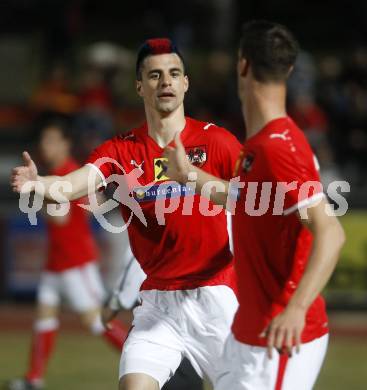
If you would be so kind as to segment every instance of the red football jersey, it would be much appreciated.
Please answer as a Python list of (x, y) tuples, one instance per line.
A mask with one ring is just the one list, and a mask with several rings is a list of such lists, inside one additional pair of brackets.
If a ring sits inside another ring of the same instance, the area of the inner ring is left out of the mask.
[[(92, 234), (86, 211), (77, 205), (83, 202), (79, 199), (71, 202), (67, 220), (65, 224), (58, 224), (50, 220), (47, 221), (48, 241), (48, 257), (45, 269), (53, 272), (60, 272), (71, 268), (80, 266), (91, 261), (97, 260), (98, 254), (98, 249)], [(74, 160), (70, 158), (61, 166), (55, 169), (51, 173), (52, 175), (63, 176), (79, 168), (79, 166)]]
[[(99, 169), (106, 179), (123, 173), (122, 168), (128, 174), (137, 167), (142, 173), (137, 183), (128, 186), (146, 218), (147, 227), (134, 215), (128, 228), (129, 237), (133, 252), (147, 276), (141, 289), (156, 289), (163, 290), (190, 289), (202, 286), (225, 284), (232, 286), (234, 272), (226, 225), (226, 218), (223, 211), (214, 216), (203, 216), (199, 206), (201, 197), (187, 187), (171, 181), (165, 176), (163, 150), (148, 134), (147, 123), (125, 135), (113, 138), (96, 149), (88, 160), (96, 166), (99, 158), (108, 157), (116, 161), (103, 164)], [(186, 149), (187, 156), (192, 163), (218, 177), (229, 180), (233, 175), (234, 166), (240, 150), (241, 146), (235, 137), (225, 129), (186, 117), (186, 124), (181, 134), (181, 139)], [(165, 225), (158, 219), (156, 210), (163, 206), (168, 206), (172, 202), (177, 202), (175, 211), (165, 214)], [(130, 208), (121, 203), (121, 210), (124, 220), (128, 221), (131, 214)], [(211, 209), (213, 205), (208, 201), (202, 203)], [(167, 192), (171, 193), (169, 199), (162, 198)]]
[[(266, 340), (258, 337), (273, 317), (283, 311), (297, 287), (305, 269), (312, 246), (312, 236), (309, 230), (303, 226), (295, 212), (297, 208), (314, 202), (324, 196), (320, 186), (318, 168), (312, 151), (303, 133), (289, 117), (272, 120), (258, 133), (245, 142), (237, 172), (245, 186), (240, 192), (233, 220), (233, 232), (235, 263), (238, 278), (239, 300), (240, 306), (236, 315), (232, 329), (237, 340), (246, 344), (262, 346), (266, 345)], [(328, 332), (324, 300), (319, 295), (307, 311), (306, 323), (302, 336), (302, 342), (308, 342)], [(296, 182), (291, 190), (282, 198), (284, 206), (279, 209), (279, 198), (275, 203), (276, 183), (290, 183)], [(270, 186), (268, 208), (261, 206), (260, 190), (265, 182)], [(259, 182), (256, 197), (251, 197), (249, 187)], [(302, 184), (313, 180), (315, 186), (309, 190), (302, 190)], [(254, 216), (253, 210), (260, 210), (262, 215)]]

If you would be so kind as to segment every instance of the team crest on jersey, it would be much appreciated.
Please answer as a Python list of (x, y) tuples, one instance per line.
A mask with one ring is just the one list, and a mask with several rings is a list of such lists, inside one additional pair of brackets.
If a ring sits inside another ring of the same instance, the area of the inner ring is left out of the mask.
[(190, 163), (198, 167), (202, 167), (205, 163), (207, 160), (207, 154), (206, 147), (207, 146), (203, 145), (202, 146), (190, 147), (185, 148), (186, 150), (187, 157)]
[(154, 161), (154, 181), (156, 182), (165, 180), (169, 180), (169, 178), (170, 177), (166, 176), (167, 167), (165, 163), (168, 161), (167, 158), (159, 157), (161, 158), (155, 158)]
[(248, 172), (250, 172), (251, 171), (253, 162), (255, 157), (254, 154), (249, 153), (244, 159), (242, 163), (242, 167), (243, 171)]

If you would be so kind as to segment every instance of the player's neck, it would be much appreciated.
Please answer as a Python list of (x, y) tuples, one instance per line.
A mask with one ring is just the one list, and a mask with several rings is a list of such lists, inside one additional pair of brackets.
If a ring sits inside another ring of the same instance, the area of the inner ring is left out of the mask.
[(251, 137), (263, 129), (266, 124), (275, 119), (287, 116), (286, 107), (286, 89), (285, 85), (275, 84), (268, 84), (266, 85), (258, 83), (254, 83), (255, 85), (250, 89), (248, 94), (244, 98), (242, 102), (242, 109), (244, 114), (247, 134), (247, 138)]
[(180, 132), (184, 129), (186, 121), (185, 119), (183, 105), (182, 105), (174, 111), (166, 115), (161, 114), (156, 111), (146, 110), (147, 123), (148, 127), (148, 133), (157, 143), (162, 148), (166, 146), (173, 140), (176, 133)]

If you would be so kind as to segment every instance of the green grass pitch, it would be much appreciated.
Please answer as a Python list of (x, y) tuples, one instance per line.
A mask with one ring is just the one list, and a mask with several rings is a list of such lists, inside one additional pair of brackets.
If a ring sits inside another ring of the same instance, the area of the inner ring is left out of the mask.
[[(57, 340), (54, 356), (50, 362), (47, 379), (47, 390), (117, 390), (117, 378), (119, 359), (119, 355), (101, 340), (86, 333), (61, 332)], [(366, 360), (367, 340), (340, 338), (333, 336), (330, 345), (326, 361), (315, 390), (340, 390), (344, 389), (363, 390), (367, 388), (367, 379)], [(0, 383), (7, 379), (21, 376), (24, 372), (28, 358), (28, 352), (30, 336), (22, 332), (2, 332), (0, 336)]]

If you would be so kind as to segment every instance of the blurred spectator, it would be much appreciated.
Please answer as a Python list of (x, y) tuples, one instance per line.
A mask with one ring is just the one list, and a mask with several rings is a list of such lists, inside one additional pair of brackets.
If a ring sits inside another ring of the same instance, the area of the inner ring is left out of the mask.
[(316, 149), (320, 143), (326, 142), (326, 136), (329, 126), (327, 117), (321, 107), (317, 105), (312, 96), (304, 94), (295, 97), (295, 99), (291, 102), (289, 110), (291, 116), (304, 132), (310, 143), (313, 148)]
[(70, 82), (66, 68), (62, 63), (57, 63), (51, 70), (46, 78), (36, 89), (31, 97), (30, 102), (31, 107), (37, 112), (51, 111), (56, 113), (65, 114), (69, 114), (74, 113), (78, 109), (79, 101), (78, 99), (72, 91), (70, 86)]
[(128, 68), (134, 64), (134, 55), (127, 49), (121, 46), (119, 46), (110, 42), (96, 42), (88, 47), (86, 55), (86, 59), (88, 63), (97, 67), (101, 69), (107, 70), (113, 68)]
[(359, 46), (344, 57), (339, 57), (327, 55), (320, 59), (320, 74), (317, 91), (317, 97), (328, 115), (332, 132), (328, 138), (335, 151), (337, 160), (343, 167), (349, 179), (356, 185), (365, 185), (365, 170), (367, 163), (367, 47)]
[(80, 109), (87, 111), (97, 111), (108, 112), (112, 110), (113, 106), (113, 101), (112, 96), (104, 80), (102, 72), (96, 68), (90, 67), (84, 71), (84, 73), (82, 76), (82, 85), (81, 90), (79, 94), (80, 104)]
[(317, 93), (319, 101), (332, 117), (337, 116), (346, 111), (347, 102), (344, 95), (341, 81), (341, 77), (343, 69), (343, 65), (341, 59), (335, 56), (327, 55), (320, 59), (319, 64), (319, 78), (317, 88), (318, 93)]
[(298, 57), (293, 71), (289, 79), (288, 86), (288, 94), (291, 101), (301, 95), (314, 96), (315, 92), (315, 86), (317, 74), (317, 71), (314, 59), (311, 53), (305, 51), (301, 51)]
[(355, 47), (350, 56), (350, 60), (346, 67), (346, 76), (348, 80), (353, 81), (358, 84), (365, 88), (367, 87), (367, 47), (362, 45)]
[(195, 98), (188, 101), (190, 108), (194, 110), (194, 115), (203, 120), (209, 118), (220, 125), (231, 128), (233, 123), (233, 107), (237, 107), (237, 101), (236, 94), (234, 66), (232, 55), (225, 51), (221, 50), (217, 50), (208, 54), (197, 71), (192, 83), (193, 87), (189, 91), (189, 99), (193, 94)]
[[(31, 70), (27, 86), (34, 84), (33, 80), (50, 62), (54, 64), (32, 94), (25, 86), (24, 96), (32, 95), (28, 106), (3, 99), (0, 111), (0, 127), (5, 139), (16, 148), (15, 139), (29, 140), (26, 134), (33, 118), (47, 110), (72, 116), (81, 159), (97, 144), (119, 132), (139, 124), (145, 118), (140, 101), (136, 94), (134, 68), (135, 57), (130, 48), (136, 48), (137, 42), (150, 37), (169, 35), (178, 41), (190, 66), (190, 87), (187, 97), (187, 114), (204, 120), (208, 118), (242, 136), (242, 121), (239, 103), (235, 96), (236, 78), (233, 61), (235, 31), (243, 19), (267, 16), (257, 3), (236, 2), (232, 0), (189, 0), (184, 8), (172, 2), (161, 9), (148, 2), (130, 3), (131, 13), (126, 15), (123, 3), (113, 2), (107, 6), (94, 1), (88, 2), (84, 0), (65, 1), (58, 0), (52, 5), (37, 1), (32, 6), (22, 0), (4, 8), (2, 29), (5, 33), (25, 31), (32, 45), (32, 56), (43, 59), (41, 64), (28, 56), (23, 58)], [(301, 52), (289, 82), (289, 103), (290, 113), (305, 132), (319, 157), (321, 165), (336, 166), (355, 183), (365, 183), (364, 172), (367, 165), (367, 48), (362, 35), (353, 35), (353, 46), (343, 48), (341, 41), (314, 41), (312, 37), (322, 32), (316, 23), (313, 32), (303, 30), (300, 23), (295, 30), (308, 49)], [(20, 22), (14, 26), (7, 23), (15, 13)], [(346, 29), (343, 33), (347, 41), (353, 29)], [(140, 15), (138, 24), (131, 14)], [(72, 70), (71, 79), (68, 70)]]
[(316, 152), (319, 164), (320, 164), (320, 173), (321, 181), (325, 190), (326, 190), (331, 183), (335, 181), (345, 180), (345, 177), (342, 175), (338, 166), (335, 162), (333, 152), (330, 146), (327, 142), (323, 142), (318, 145)]
[(80, 149), (79, 153), (84, 158), (98, 145), (105, 140), (111, 137), (114, 133), (114, 123), (112, 114), (114, 109), (112, 95), (105, 81), (104, 76), (101, 70), (95, 67), (87, 67), (81, 75), (81, 85), (79, 94), (80, 108), (75, 120), (74, 129), (77, 137), (79, 141), (78, 145)]
[(352, 53), (350, 61), (346, 66), (344, 78), (345, 82), (344, 88), (347, 104), (348, 102), (347, 117), (348, 134), (347, 138), (348, 146), (350, 149), (350, 159), (364, 177), (364, 169), (367, 164), (367, 47), (357, 47)]

